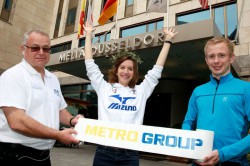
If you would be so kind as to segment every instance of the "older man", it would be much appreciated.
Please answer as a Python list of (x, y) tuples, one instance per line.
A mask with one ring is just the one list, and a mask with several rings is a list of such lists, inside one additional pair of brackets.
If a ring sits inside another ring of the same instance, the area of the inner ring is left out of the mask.
[(73, 143), (78, 144), (79, 140), (75, 139), (71, 134), (77, 134), (75, 130), (70, 128), (62, 131), (59, 131), (60, 122), (64, 124), (74, 126), (81, 115), (74, 117), (65, 109), (67, 105), (62, 95), (59, 82), (55, 75), (46, 70), (45, 66), (48, 62), (50, 58), (50, 38), (45, 32), (38, 30), (32, 30), (26, 33), (25, 33), (21, 47), (20, 45), (24, 57), (22, 62), (9, 69), (2, 74), (0, 78), (0, 134), (0, 161), (1, 165), (36, 165), (47, 166), (51, 165), (49, 153), (55, 142), (57, 140), (65, 144)]

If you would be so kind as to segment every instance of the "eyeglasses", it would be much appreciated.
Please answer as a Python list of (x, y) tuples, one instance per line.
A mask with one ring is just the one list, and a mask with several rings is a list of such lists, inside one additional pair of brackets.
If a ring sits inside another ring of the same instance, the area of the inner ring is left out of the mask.
[(37, 52), (41, 50), (39, 49), (42, 49), (44, 53), (50, 53), (51, 48), (49, 47), (45, 47), (33, 46), (31, 47), (24, 44), (24, 46), (32, 50), (30, 51), (33, 52)]

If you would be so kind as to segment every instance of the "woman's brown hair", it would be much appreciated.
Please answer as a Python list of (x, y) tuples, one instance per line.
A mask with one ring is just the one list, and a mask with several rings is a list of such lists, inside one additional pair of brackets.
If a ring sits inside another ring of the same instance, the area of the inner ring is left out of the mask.
[(134, 73), (133, 77), (129, 83), (129, 85), (128, 85), (130, 88), (134, 88), (139, 78), (139, 74), (137, 61), (130, 55), (132, 53), (126, 52), (128, 53), (124, 52), (122, 53), (123, 55), (118, 57), (118, 58), (115, 59), (113, 67), (108, 71), (108, 82), (111, 83), (117, 83), (118, 81), (118, 76), (116, 75), (118, 71), (118, 69), (121, 63), (122, 63), (127, 60), (131, 60), (133, 63), (133, 69)]

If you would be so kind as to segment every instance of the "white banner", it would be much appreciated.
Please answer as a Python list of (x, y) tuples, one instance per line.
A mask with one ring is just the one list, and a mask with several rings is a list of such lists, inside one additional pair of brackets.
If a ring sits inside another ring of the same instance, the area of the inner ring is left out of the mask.
[(147, 12), (153, 12), (166, 13), (167, 11), (167, 7), (168, 9), (167, 4), (167, 0), (150, 0), (148, 4), (148, 7)]
[(101, 121), (102, 120), (96, 120), (81, 118), (75, 127), (75, 129), (78, 133), (75, 137), (79, 140), (103, 145), (122, 148), (161, 154), (182, 157), (196, 159), (202, 159), (212, 151), (214, 134), (212, 131), (201, 130), (193, 131), (184, 130), (150, 126), (140, 125), (135, 125), (118, 123)]

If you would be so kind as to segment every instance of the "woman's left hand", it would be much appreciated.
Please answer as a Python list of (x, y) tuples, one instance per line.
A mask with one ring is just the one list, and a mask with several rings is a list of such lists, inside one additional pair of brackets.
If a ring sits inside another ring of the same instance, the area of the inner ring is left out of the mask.
[(169, 28), (164, 28), (165, 40), (167, 40), (171, 41), (176, 34), (179, 33), (173, 28), (171, 28), (167, 29)]

